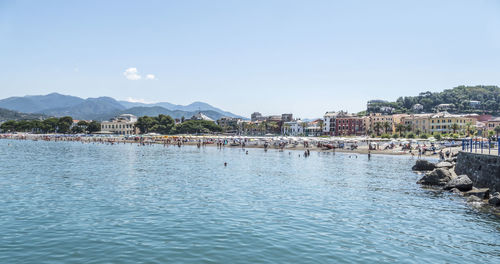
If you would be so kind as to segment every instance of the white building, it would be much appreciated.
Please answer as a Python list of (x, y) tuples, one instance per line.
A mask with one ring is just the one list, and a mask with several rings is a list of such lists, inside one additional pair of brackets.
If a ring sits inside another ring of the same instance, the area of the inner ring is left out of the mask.
[(323, 118), (324, 123), (323, 130), (323, 134), (334, 135), (335, 133), (335, 122), (337, 115), (337, 113), (333, 111), (329, 111), (331, 112), (326, 112)]
[(109, 121), (105, 121), (101, 123), (101, 132), (109, 132), (114, 134), (127, 135), (133, 135), (138, 133), (137, 129), (135, 128), (135, 124), (137, 121), (137, 117), (133, 115), (129, 114), (123, 114)]
[(193, 115), (190, 119), (191, 120), (202, 120), (215, 122), (215, 121), (201, 112), (196, 113), (198, 114)]
[(304, 133), (304, 127), (303, 124), (305, 123), (300, 120), (295, 120), (297, 121), (284, 122), (284, 123), (282, 127), (282, 133), (283, 135), (294, 136), (303, 135)]

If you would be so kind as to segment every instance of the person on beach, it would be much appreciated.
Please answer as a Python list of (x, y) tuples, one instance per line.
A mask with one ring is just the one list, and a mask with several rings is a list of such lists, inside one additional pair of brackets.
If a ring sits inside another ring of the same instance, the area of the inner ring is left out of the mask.
[(418, 159), (420, 159), (422, 155), (422, 150), (419, 146), (418, 151)]
[(369, 149), (368, 154), (368, 160), (372, 159), (371, 158), (371, 152)]

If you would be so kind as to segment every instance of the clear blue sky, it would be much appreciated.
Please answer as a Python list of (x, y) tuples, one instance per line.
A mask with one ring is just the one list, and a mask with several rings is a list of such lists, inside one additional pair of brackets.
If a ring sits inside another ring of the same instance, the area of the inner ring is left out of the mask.
[(130, 98), (149, 102), (166, 101), (179, 104), (203, 101), (232, 112), (248, 116), (255, 110), (269, 115), (291, 112), (300, 117), (318, 117), (328, 110), (347, 110), (353, 112), (363, 110), (367, 100), (376, 98), (393, 100), (402, 95), (415, 95), (423, 91), (439, 91), (459, 85), (500, 84), (500, 1), (332, 1), (276, 1), (272, 0), (250, 1), (48, 1), (15, 1), (1, 0), (0, 5), (0, 98), (56, 92), (84, 97), (111, 96), (118, 99)]

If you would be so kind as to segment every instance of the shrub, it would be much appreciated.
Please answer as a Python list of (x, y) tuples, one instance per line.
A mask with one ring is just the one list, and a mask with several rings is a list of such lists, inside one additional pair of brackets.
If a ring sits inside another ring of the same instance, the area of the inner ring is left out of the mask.
[(391, 137), (396, 139), (397, 138), (399, 137), (399, 134), (395, 133), (394, 134), (393, 133)]
[(390, 135), (385, 133), (381, 135), (381, 138), (384, 138), (389, 139), (390, 137)]
[(405, 136), (408, 138), (413, 138), (411, 139), (415, 138), (415, 134), (410, 132), (411, 133), (409, 133)]
[(429, 135), (424, 133), (425, 134), (421, 134), (420, 137), (422, 139), (426, 139), (430, 136)]

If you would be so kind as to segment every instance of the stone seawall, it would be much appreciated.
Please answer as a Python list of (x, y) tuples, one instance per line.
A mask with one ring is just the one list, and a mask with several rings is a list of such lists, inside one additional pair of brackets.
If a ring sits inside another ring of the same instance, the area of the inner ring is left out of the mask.
[(475, 186), (481, 188), (489, 188), (491, 193), (500, 192), (500, 156), (489, 155), (464, 152), (460, 152), (457, 158), (455, 170), (456, 174), (459, 175), (466, 174), (472, 181)]

